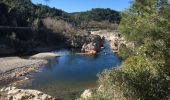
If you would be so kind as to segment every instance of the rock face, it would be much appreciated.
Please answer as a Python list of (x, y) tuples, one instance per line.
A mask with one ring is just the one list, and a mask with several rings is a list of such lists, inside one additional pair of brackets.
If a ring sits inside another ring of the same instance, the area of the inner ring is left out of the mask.
[(104, 42), (104, 39), (102, 38), (98, 35), (88, 35), (82, 36), (78, 35), (80, 36), (74, 36), (70, 41), (72, 42), (70, 43), (72, 47), (81, 48), (81, 50), (83, 53), (94, 54), (95, 54), (100, 51), (100, 49)]
[(101, 47), (98, 47), (96, 43), (92, 43), (92, 42), (88, 44), (85, 43), (82, 47), (81, 51), (87, 53), (92, 54), (96, 54), (97, 52), (100, 48)]
[(14, 87), (8, 87), (6, 88), (2, 88), (0, 91), (0, 100), (57, 100), (56, 98), (49, 95), (45, 94), (42, 92), (36, 90), (22, 89), (17, 89)]
[(88, 42), (83, 44), (81, 51), (87, 53), (91, 54), (95, 54), (100, 51), (101, 47), (103, 46), (104, 40), (104, 39), (97, 35), (95, 35), (95, 36), (91, 38), (91, 42), (89, 44)]
[(126, 42), (124, 38), (120, 36), (119, 32), (109, 32), (105, 30), (101, 30), (99, 31), (92, 31), (91, 34), (98, 35), (105, 38), (106, 40), (110, 42), (110, 45), (113, 51), (114, 52), (118, 52), (119, 50), (120, 45), (123, 44), (127, 45), (128, 44), (127, 41)]

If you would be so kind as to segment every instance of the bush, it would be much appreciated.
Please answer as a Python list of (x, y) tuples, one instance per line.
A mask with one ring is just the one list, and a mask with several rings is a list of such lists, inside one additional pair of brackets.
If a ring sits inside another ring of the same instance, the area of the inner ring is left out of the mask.
[(120, 46), (119, 52), (119, 56), (124, 60), (129, 57), (133, 55), (133, 51), (129, 48), (127, 48), (127, 46), (123, 44)]
[(170, 99), (170, 76), (164, 72), (162, 68), (164, 65), (164, 63), (155, 61), (152, 60), (142, 56), (143, 55), (136, 55), (138, 56), (133, 56), (127, 59), (124, 63), (121, 68), (115, 69), (102, 73), (99, 78), (100, 79), (99, 82), (104, 86), (104, 90), (102, 91), (96, 91), (92, 96), (89, 100), (135, 100), (139, 99), (140, 100), (168, 100), (169, 97)]
[(75, 30), (77, 29), (72, 26), (74, 25), (72, 25), (67, 22), (63, 20), (59, 20), (52, 18), (48, 18), (50, 17), (46, 18), (43, 20), (43, 23), (46, 27), (47, 28), (52, 30), (56, 33), (62, 33), (66, 34), (64, 33), (69, 34), (74, 34), (78, 31)]
[(137, 46), (132, 51), (133, 55), (129, 56), (129, 49), (124, 46), (121, 48), (120, 53), (123, 57), (127, 57), (126, 58), (121, 67), (102, 74), (100, 76), (100, 82), (104, 87), (103, 91), (98, 91), (94, 92), (94, 93), (90, 99), (94, 97), (100, 100), (104, 99), (105, 100), (170, 100), (170, 66), (169, 62), (170, 52), (170, 39), (169, 35), (170, 19), (169, 17), (170, 13), (162, 14), (162, 12), (170, 12), (170, 7), (167, 0), (135, 0), (133, 4), (129, 10), (124, 13), (121, 21), (120, 28), (121, 32), (125, 35), (127, 39), (139, 42)]

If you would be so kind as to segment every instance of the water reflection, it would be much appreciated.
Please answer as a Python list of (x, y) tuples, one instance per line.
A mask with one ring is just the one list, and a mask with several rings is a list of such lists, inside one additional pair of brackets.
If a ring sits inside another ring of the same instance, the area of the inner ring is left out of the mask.
[(61, 57), (53, 59), (51, 59), (47, 65), (43, 68), (41, 73), (37, 73), (34, 78), (34, 80), (33, 80), (28, 83), (26, 83), (19, 87), (25, 88), (28, 88), (35, 89), (39, 90), (54, 96), (58, 96), (65, 97), (65, 96), (74, 92), (80, 91), (84, 89), (90, 88), (94, 88), (96, 86), (97, 74), (107, 68), (108, 69), (119, 66), (121, 63), (120, 59), (113, 53), (112, 52), (108, 44), (105, 44), (105, 49), (104, 49), (96, 56), (88, 56), (77, 54), (76, 55), (75, 51), (63, 50), (55, 51), (55, 53), (62, 55)]

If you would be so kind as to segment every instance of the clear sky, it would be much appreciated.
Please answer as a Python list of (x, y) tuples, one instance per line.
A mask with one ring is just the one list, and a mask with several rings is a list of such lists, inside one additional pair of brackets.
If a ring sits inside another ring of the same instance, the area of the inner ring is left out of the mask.
[(33, 0), (31, 1), (35, 4), (40, 4), (49, 5), (50, 7), (54, 7), (60, 9), (61, 9), (67, 12), (76, 12), (85, 11), (89, 10), (93, 8), (110, 8), (114, 10), (121, 11), (127, 9), (130, 5), (130, 1), (133, 1), (131, 0), (49, 0), (48, 2), (44, 2), (47, 0)]

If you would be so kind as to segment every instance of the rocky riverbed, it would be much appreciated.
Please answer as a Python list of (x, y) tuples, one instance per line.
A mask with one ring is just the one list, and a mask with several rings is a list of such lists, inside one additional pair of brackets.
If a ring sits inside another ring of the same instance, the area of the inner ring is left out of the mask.
[(60, 100), (56, 98), (42, 92), (36, 90), (26, 89), (18, 89), (15, 87), (5, 87), (7, 88), (2, 88), (0, 91), (0, 100)]
[(95, 35), (99, 35), (100, 37), (104, 37), (105, 39), (106, 40), (110, 42), (110, 47), (112, 48), (113, 52), (118, 52), (119, 50), (120, 45), (122, 44), (126, 44), (126, 42), (124, 38), (120, 36), (120, 33), (115, 31), (110, 31), (110, 32), (106, 30), (101, 30), (97, 31), (91, 31), (91, 34)]
[(28, 73), (37, 69), (44, 64), (48, 63), (47, 62), (46, 60), (37, 60), (25, 59), (18, 57), (7, 57), (3, 58), (0, 58), (0, 81), (4, 81), (5, 79), (14, 78), (21, 76), (22, 76), (27, 73)]
[(17, 78), (33, 71), (37, 70), (37, 69), (45, 64), (47, 64), (48, 60), (46, 59), (55, 58), (53, 57), (58, 57), (59, 55), (52, 53), (41, 53), (34, 55), (26, 59), (19, 57), (4, 57), (0, 58), (0, 82), (3, 83), (1, 82), (7, 79), (13, 78)]
[(59, 55), (52, 53), (40, 53), (35, 55), (34, 55), (26, 59), (19, 57), (6, 57), (0, 58), (0, 85), (5, 86), (3, 85), (7, 86), (7, 87), (3, 87), (0, 91), (0, 100), (55, 100), (57, 99), (53, 97), (36, 90), (21, 89), (17, 89), (14, 87), (8, 87), (11, 83), (13, 83), (19, 80), (22, 80), (29, 79), (24, 76), (27, 74), (33, 72), (37, 70), (44, 65), (47, 64), (48, 60), (48, 59), (52, 58), (59, 57)]
[(105, 38), (106, 41), (109, 41), (110, 45), (111, 49), (112, 47), (113, 52), (117, 52), (116, 53), (118, 52), (121, 45), (123, 44), (127, 46), (128, 47), (134, 48), (132, 47), (134, 47), (134, 43), (126, 41), (124, 37), (121, 36), (120, 32), (116, 31), (110, 31), (104, 30), (100, 30), (98, 31), (91, 31), (91, 34), (95, 35), (99, 35), (101, 37)]

